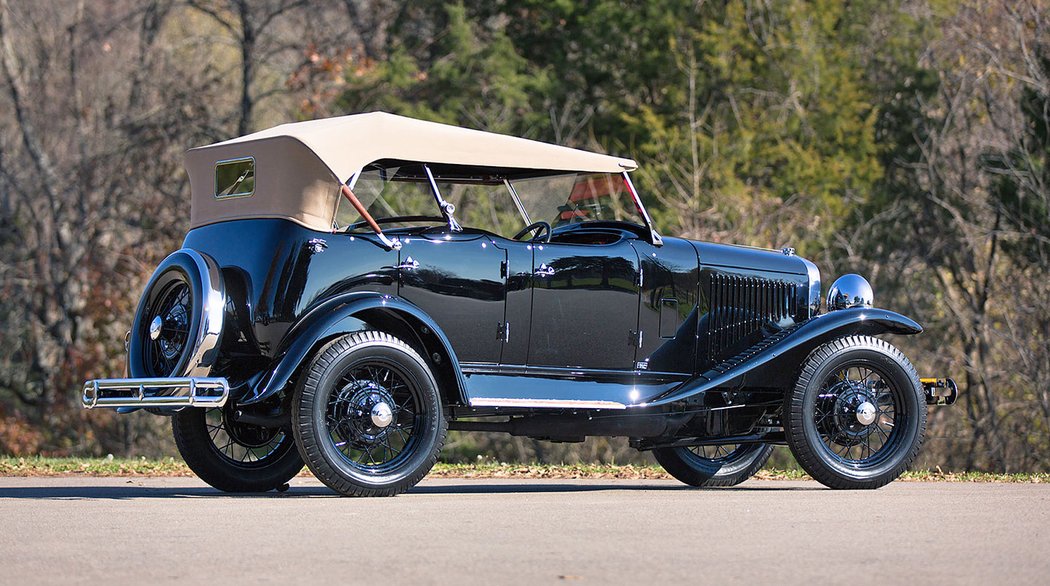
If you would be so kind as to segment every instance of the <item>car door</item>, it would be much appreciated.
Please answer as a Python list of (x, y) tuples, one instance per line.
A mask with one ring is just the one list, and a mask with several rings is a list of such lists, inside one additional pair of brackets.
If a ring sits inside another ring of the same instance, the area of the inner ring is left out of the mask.
[(497, 364), (501, 357), (506, 293), (505, 263), (506, 252), (494, 245), (491, 239), (483, 232), (469, 229), (462, 232), (430, 229), (423, 234), (403, 237), (398, 266), (398, 294), (416, 305), (433, 318), (448, 338), (461, 363)]
[(546, 367), (614, 370), (632, 370), (638, 342), (639, 261), (636, 251), (626, 237), (616, 231), (600, 237), (575, 235), (567, 241), (533, 244), (532, 310), (527, 363), (528, 367)]

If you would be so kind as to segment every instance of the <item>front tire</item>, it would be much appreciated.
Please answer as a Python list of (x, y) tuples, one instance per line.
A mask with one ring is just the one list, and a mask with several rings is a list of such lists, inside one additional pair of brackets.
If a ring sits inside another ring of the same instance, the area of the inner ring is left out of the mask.
[(176, 445), (185, 462), (195, 474), (211, 486), (226, 492), (263, 492), (281, 488), (303, 468), (303, 462), (296, 448), (290, 431), (286, 429), (266, 428), (234, 422), (232, 416), (232, 406), (211, 409), (187, 408), (172, 415), (172, 428)]
[(653, 450), (654, 457), (667, 472), (683, 483), (699, 487), (725, 487), (737, 485), (751, 477), (764, 466), (772, 451), (772, 446), (765, 444), (742, 444), (727, 446), (710, 446), (659, 448)]
[(319, 351), (305, 369), (293, 403), (293, 428), (300, 453), (315, 476), (338, 493), (349, 496), (392, 496), (407, 490), (419, 482), (432, 468), (444, 443), (447, 429), (437, 384), (424, 359), (406, 343), (385, 333), (366, 331), (340, 337)]
[(799, 464), (812, 477), (828, 487), (838, 489), (873, 489), (887, 484), (904, 472), (916, 457), (924, 437), (927, 412), (924, 394), (914, 368), (900, 350), (880, 339), (864, 336), (851, 336), (832, 341), (814, 350), (807, 359), (794, 390), (785, 397), (784, 422), (787, 442)]

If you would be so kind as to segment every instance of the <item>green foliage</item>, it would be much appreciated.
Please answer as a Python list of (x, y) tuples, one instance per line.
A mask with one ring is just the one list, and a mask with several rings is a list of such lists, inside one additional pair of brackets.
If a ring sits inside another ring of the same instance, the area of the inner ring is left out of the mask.
[[(748, 222), (738, 202), (769, 199), (779, 203), (799, 199), (806, 215), (827, 215), (822, 223), (809, 225), (803, 242), (821, 247), (849, 202), (866, 197), (882, 173), (875, 136), (877, 113), (858, 61), (865, 48), (854, 32), (868, 12), (862, 7), (833, 3), (781, 2), (758, 7), (744, 2), (732, 2), (708, 9), (696, 17), (696, 25), (668, 40), (668, 49), (676, 55), (677, 87), (695, 86), (695, 91), (669, 93), (668, 115), (647, 107), (634, 125), (651, 128), (652, 136), (640, 150), (639, 157), (652, 159), (669, 150), (681, 159), (701, 161), (701, 168), (689, 169), (689, 174), (700, 174), (692, 189), (701, 209), (714, 207), (722, 210), (726, 228)], [(663, 189), (659, 177), (647, 177), (650, 189)]]
[(551, 89), (547, 71), (541, 66), (527, 61), (517, 54), (510, 38), (499, 28), (480, 24), (471, 19), (462, 4), (441, 5), (429, 2), (420, 17), (444, 23), (444, 29), (430, 47), (416, 47), (412, 28), (408, 27), (393, 31), (389, 58), (368, 71), (353, 73), (348, 80), (348, 89), (338, 101), (339, 108), (349, 111), (381, 109), (419, 118), (448, 123), (461, 123), (494, 131), (520, 131), (533, 117), (529, 96), (542, 95)]
[[(472, 2), (441, 7), (427, 2), (417, 17), (437, 23), (434, 44), (422, 48), (417, 42), (418, 27), (403, 22), (390, 34), (390, 57), (366, 74), (351, 76), (339, 104), (346, 110), (379, 108), (414, 116), (616, 152), (645, 160), (637, 182), (653, 203), (655, 215), (668, 233), (691, 229), (682, 223), (683, 211), (713, 211), (707, 228), (747, 234), (770, 246), (786, 235), (780, 230), (763, 235), (749, 202), (762, 202), (765, 207), (798, 201), (794, 243), (802, 249), (824, 247), (856, 203), (869, 200), (883, 176), (887, 154), (898, 146), (879, 141), (879, 130), (892, 121), (879, 110), (900, 87), (883, 83), (899, 77), (894, 69), (915, 61), (914, 46), (891, 34), (876, 40), (870, 29), (873, 17), (882, 21), (879, 31), (899, 31), (909, 23), (895, 2), (752, 2), (696, 3), (543, 2), (531, 0), (522, 2)], [(872, 43), (889, 39), (890, 52), (873, 58)], [(882, 133), (883, 139), (909, 138)]]

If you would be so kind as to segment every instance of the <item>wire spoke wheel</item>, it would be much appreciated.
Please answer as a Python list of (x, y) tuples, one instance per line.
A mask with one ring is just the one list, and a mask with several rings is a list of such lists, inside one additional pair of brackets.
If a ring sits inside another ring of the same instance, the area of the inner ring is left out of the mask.
[(897, 419), (907, 417), (901, 389), (879, 369), (867, 363), (850, 364), (841, 367), (825, 378), (817, 399), (813, 413), (814, 422), (824, 446), (830, 456), (845, 465), (861, 468), (875, 465), (891, 451), (901, 435), (896, 428)]
[(447, 425), (436, 380), (427, 362), (412, 346), (386, 333), (375, 331), (362, 331), (335, 339), (315, 355), (303, 373), (293, 403), (293, 431), (301, 454), (315, 476), (335, 491), (348, 496), (393, 496), (409, 489), (421, 480), (432, 467), (444, 442)]
[[(303, 468), (303, 463), (289, 430), (281, 427), (265, 427), (238, 422), (232, 417), (237, 408), (230, 404), (219, 409), (188, 408), (175, 413), (171, 420), (177, 447), (184, 460), (201, 479), (218, 489), (229, 492), (264, 492), (282, 487)], [(271, 410), (279, 407), (278, 403), (266, 405)]]
[(181, 279), (176, 279), (163, 288), (157, 295), (158, 302), (147, 312), (146, 319), (142, 320), (143, 330), (140, 334), (145, 342), (145, 363), (156, 376), (165, 376), (173, 374), (188, 345), (193, 300), (189, 284)]
[(369, 474), (380, 474), (397, 466), (413, 450), (423, 414), (420, 392), (394, 365), (383, 362), (359, 364), (347, 369), (339, 379), (336, 390), (329, 395), (325, 417), (328, 438), (350, 466)]
[(832, 341), (814, 350), (807, 359), (794, 390), (785, 397), (783, 417), (787, 442), (800, 465), (815, 479), (832, 488), (877, 488), (897, 478), (915, 458), (923, 440), (926, 418), (925, 398), (914, 367), (898, 349), (882, 340), (865, 336), (852, 336)]
[(212, 445), (219, 455), (232, 465), (249, 468), (267, 464), (267, 459), (282, 451), (286, 451), (291, 442), (289, 435), (281, 428), (268, 428), (240, 423), (233, 421), (230, 408), (214, 408), (205, 411), (205, 424)]
[(138, 304), (128, 340), (128, 370), (132, 378), (202, 377), (210, 375), (215, 364), (222, 335), (226, 311), (216, 311), (227, 303), (224, 280), (217, 264), (208, 254), (185, 248), (172, 253), (161, 262), (151, 277)]
[(653, 449), (653, 455), (665, 470), (680, 481), (695, 486), (713, 487), (720, 486), (733, 486), (750, 478), (762, 468), (772, 452), (772, 446), (764, 444), (751, 443), (747, 444), (706, 445)]
[(725, 462), (733, 460), (733, 456), (743, 447), (741, 444), (730, 444), (726, 445), (716, 445), (694, 446), (687, 448), (692, 453), (701, 458), (715, 462)]

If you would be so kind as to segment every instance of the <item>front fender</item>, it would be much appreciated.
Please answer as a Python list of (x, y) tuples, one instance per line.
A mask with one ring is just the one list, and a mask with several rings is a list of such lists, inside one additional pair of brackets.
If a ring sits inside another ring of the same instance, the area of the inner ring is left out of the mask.
[(814, 349), (830, 340), (851, 335), (873, 335), (888, 334), (913, 335), (923, 332), (923, 327), (910, 318), (888, 310), (869, 308), (854, 308), (834, 311), (812, 318), (795, 329), (778, 342), (762, 350), (728, 370), (721, 372), (714, 369), (689, 381), (648, 403), (650, 407), (698, 398), (706, 391), (715, 388), (776, 388), (787, 389), (793, 387), (797, 380), (802, 363)]
[(429, 349), (433, 347), (442, 358), (456, 387), (455, 391), (462, 399), (465, 386), (457, 358), (448, 339), (432, 318), (416, 306), (401, 298), (373, 292), (354, 292), (333, 297), (310, 311), (291, 327), (279, 345), (272, 365), (258, 377), (248, 392), (237, 404), (244, 405), (259, 403), (284, 389), (295, 374), (310, 356), (326, 342), (339, 336), (368, 329), (390, 329), (389, 324), (398, 323), (400, 331), (410, 331), (417, 340), (405, 340), (410, 343), (417, 342), (424, 347), (424, 358), (431, 361)]

